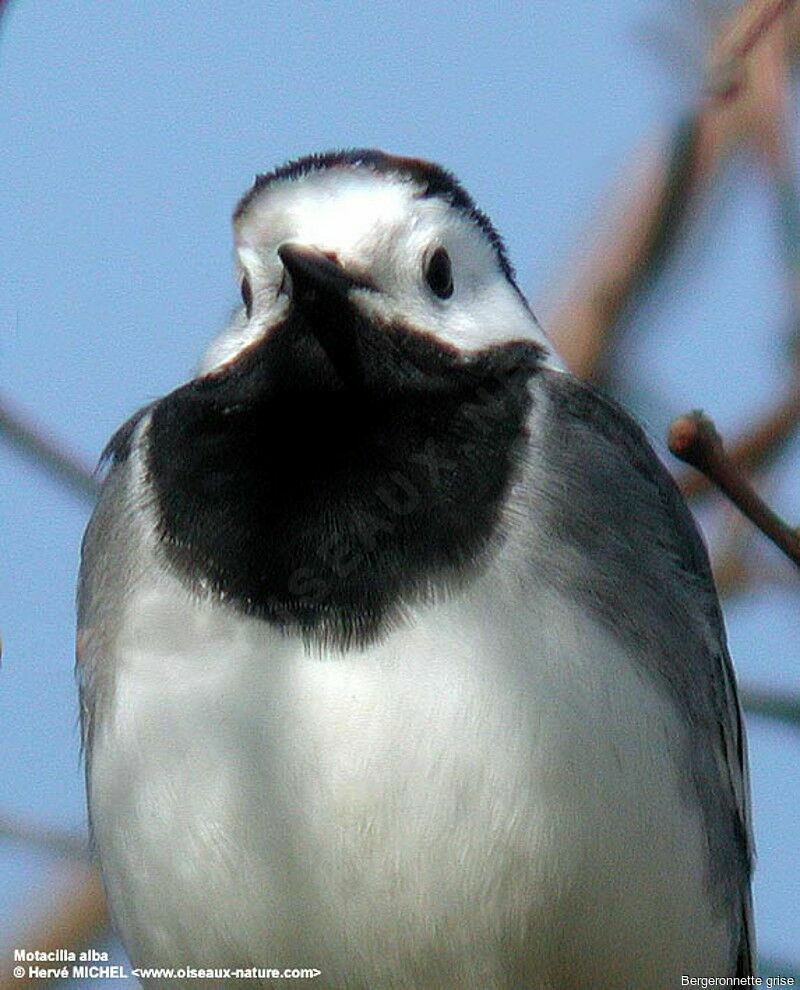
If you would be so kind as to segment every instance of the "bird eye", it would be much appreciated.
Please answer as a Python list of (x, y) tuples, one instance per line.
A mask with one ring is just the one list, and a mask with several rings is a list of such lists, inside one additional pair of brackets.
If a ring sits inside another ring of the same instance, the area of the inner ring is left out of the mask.
[(438, 247), (431, 255), (427, 261), (425, 269), (425, 278), (432, 291), (441, 299), (446, 299), (452, 296), (454, 289), (451, 260), (446, 250), (442, 247)]
[(247, 277), (243, 277), (241, 284), (241, 296), (246, 310), (246, 314), (248, 318), (251, 316), (253, 299), (251, 286)]

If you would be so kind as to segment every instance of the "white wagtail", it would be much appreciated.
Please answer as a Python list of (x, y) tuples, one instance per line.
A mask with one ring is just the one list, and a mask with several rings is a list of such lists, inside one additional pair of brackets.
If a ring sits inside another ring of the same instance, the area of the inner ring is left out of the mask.
[[(84, 542), (79, 595), (79, 671), (91, 825), (115, 924), (135, 966), (215, 968), (209, 985), (236, 984), (235, 968), (313, 969), (318, 987), (508, 990), (673, 990), (687, 976), (749, 976), (754, 965), (750, 902), (751, 847), (744, 738), (720, 609), (703, 544), (682, 498), (642, 432), (618, 406), (563, 370), (518, 288), (501, 239), (452, 174), (424, 161), (361, 150), (307, 157), (259, 177), (234, 212), (236, 263), (244, 302), (191, 381), (135, 414), (108, 445), (110, 468)], [(175, 974), (143, 981), (152, 986), (198, 986)]]

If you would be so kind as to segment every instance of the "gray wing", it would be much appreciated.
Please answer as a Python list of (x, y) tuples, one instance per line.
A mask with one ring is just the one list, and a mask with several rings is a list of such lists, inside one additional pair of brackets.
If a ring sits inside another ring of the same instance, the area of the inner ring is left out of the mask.
[[(703, 541), (688, 507), (640, 428), (618, 405), (569, 375), (543, 369), (534, 383), (527, 499), (536, 506), (540, 532), (558, 535), (538, 538), (533, 563), (613, 631), (668, 689), (689, 727), (691, 751), (686, 758), (708, 833), (712, 891), (721, 910), (729, 910), (738, 944), (737, 975), (754, 975), (755, 959), (750, 886), (753, 855), (746, 745), (742, 719), (720, 606)], [(554, 538), (572, 545), (573, 553), (552, 553)]]
[(76, 673), (79, 687), (82, 740), (87, 762), (90, 756), (95, 710), (105, 710), (102, 700), (112, 689), (112, 670), (108, 660), (116, 634), (123, 601), (143, 564), (142, 545), (142, 497), (137, 491), (133, 453), (135, 448), (134, 436), (150, 407), (144, 407), (123, 425), (112, 438), (102, 455), (101, 464), (108, 461), (109, 469), (101, 487), (99, 498), (83, 538), (77, 593)]

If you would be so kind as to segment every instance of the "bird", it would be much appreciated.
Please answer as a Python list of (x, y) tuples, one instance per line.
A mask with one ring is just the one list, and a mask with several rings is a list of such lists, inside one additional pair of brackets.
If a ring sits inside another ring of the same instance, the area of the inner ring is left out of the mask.
[(78, 597), (77, 669), (91, 834), (116, 929), (144, 986), (196, 986), (188, 966), (209, 985), (265, 985), (303, 971), (320, 987), (401, 990), (672, 990), (683, 978), (749, 976), (756, 972), (751, 890), (753, 859), (745, 737), (721, 611), (702, 538), (678, 489), (641, 428), (613, 399), (568, 372), (519, 288), (503, 239), (452, 172), (427, 161), (366, 148), (309, 155), (258, 176), (233, 213), (235, 267), (242, 300), (189, 381), (136, 412), (108, 443), (101, 492), (82, 544)]

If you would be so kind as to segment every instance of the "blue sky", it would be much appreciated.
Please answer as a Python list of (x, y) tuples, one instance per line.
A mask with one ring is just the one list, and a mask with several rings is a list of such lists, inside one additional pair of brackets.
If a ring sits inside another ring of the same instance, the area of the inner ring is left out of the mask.
[[(296, 1), (190, 3), (17, 0), (5, 17), (0, 55), (0, 388), (91, 463), (114, 428), (138, 406), (182, 382), (238, 297), (231, 264), (229, 213), (254, 175), (290, 157), (331, 147), (368, 145), (439, 160), (455, 171), (505, 236), (522, 285), (545, 320), (555, 284), (569, 278), (576, 246), (585, 242), (608, 191), (642, 142), (664, 136), (687, 105), (698, 77), (691, 58), (703, 48), (700, 24), (686, 6), (645, 0), (487, 5)], [(679, 411), (702, 404), (730, 435), (773, 401), (784, 372), (780, 336), (790, 312), (778, 261), (775, 203), (752, 163), (742, 156), (710, 198), (699, 224), (628, 338), (623, 362), (634, 378), (629, 394), (655, 437)], [(0, 610), (4, 647), (0, 690), (0, 809), (79, 829), (85, 823), (72, 668), (74, 582), (87, 507), (0, 442)], [(762, 951), (788, 959), (799, 957), (797, 816), (800, 805), (800, 737), (753, 719), (750, 729), (759, 862), (756, 892)], [(797, 589), (786, 582), (729, 607), (731, 649), (743, 680), (796, 687), (800, 645), (796, 632)], [(41, 904), (54, 864), (40, 853), (0, 844), (0, 943), (6, 943), (31, 904)], [(778, 506), (797, 519), (800, 488), (785, 470), (769, 493)], [(645, 38), (684, 36), (673, 61), (657, 56)]]

